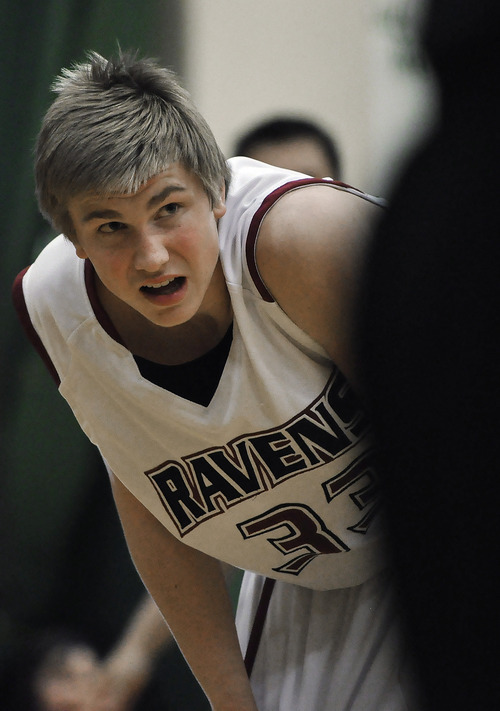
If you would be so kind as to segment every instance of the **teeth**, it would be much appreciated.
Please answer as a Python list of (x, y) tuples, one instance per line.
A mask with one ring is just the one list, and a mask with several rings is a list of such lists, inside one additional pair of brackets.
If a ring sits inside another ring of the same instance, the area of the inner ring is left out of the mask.
[(166, 279), (166, 280), (160, 283), (152, 285), (150, 285), (150, 288), (157, 289), (161, 288), (166, 286), (174, 280), (174, 278), (169, 278), (171, 279)]

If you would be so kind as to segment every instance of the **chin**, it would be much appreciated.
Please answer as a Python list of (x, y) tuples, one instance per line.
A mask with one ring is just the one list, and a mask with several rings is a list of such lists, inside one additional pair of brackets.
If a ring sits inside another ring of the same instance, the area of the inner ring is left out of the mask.
[(157, 326), (165, 328), (170, 328), (183, 325), (192, 319), (195, 314), (187, 313), (184, 311), (181, 312), (179, 311), (175, 314), (174, 312), (161, 315), (148, 319), (150, 322)]

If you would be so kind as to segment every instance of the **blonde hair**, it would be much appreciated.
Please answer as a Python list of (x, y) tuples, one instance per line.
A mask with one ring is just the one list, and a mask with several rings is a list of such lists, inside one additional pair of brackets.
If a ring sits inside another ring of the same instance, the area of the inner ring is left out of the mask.
[(228, 185), (230, 177), (229, 168), (211, 130), (172, 71), (160, 66), (150, 58), (138, 59), (135, 54), (120, 52), (117, 58), (107, 60), (95, 52), (89, 52), (88, 61), (63, 70), (52, 86), (57, 96), (44, 117), (36, 146), (35, 173), (37, 198), (41, 212), (56, 228), (71, 236), (73, 229), (66, 206), (68, 198), (90, 192), (103, 195), (133, 193), (152, 177), (164, 171), (171, 162), (180, 162), (200, 179), (212, 205), (219, 203), (223, 184)]

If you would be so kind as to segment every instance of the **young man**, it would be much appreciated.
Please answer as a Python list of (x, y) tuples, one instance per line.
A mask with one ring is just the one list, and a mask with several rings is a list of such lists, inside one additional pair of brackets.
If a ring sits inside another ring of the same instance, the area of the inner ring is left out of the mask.
[[(36, 163), (37, 189), (41, 210), (62, 233), (16, 281), (15, 297), (21, 317), (86, 434), (99, 448), (108, 468), (116, 503), (134, 562), (215, 710), (407, 710), (401, 684), (402, 656), (378, 517), (370, 430), (351, 386), (357, 378), (351, 350), (351, 319), (364, 240), (379, 209), (367, 195), (333, 182), (313, 179), (243, 158), (226, 162), (205, 122), (170, 73), (150, 61), (124, 56), (109, 62), (92, 53), (88, 62), (63, 73), (55, 87), (58, 95), (45, 117), (38, 140)], [(219, 560), (245, 569), (236, 631)]]

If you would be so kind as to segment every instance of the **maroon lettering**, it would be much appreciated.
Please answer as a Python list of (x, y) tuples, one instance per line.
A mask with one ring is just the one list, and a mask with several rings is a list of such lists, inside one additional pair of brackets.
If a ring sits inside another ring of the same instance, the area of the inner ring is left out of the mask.
[[(313, 560), (319, 555), (332, 554), (348, 551), (348, 546), (338, 537), (329, 530), (319, 516), (307, 506), (302, 504), (288, 504), (277, 506), (258, 516), (238, 524), (239, 529), (245, 539), (262, 535), (266, 535), (269, 542), (285, 556), (292, 556), (282, 565), (273, 569), (276, 571), (297, 575)], [(275, 536), (270, 535), (274, 531), (281, 533)]]

